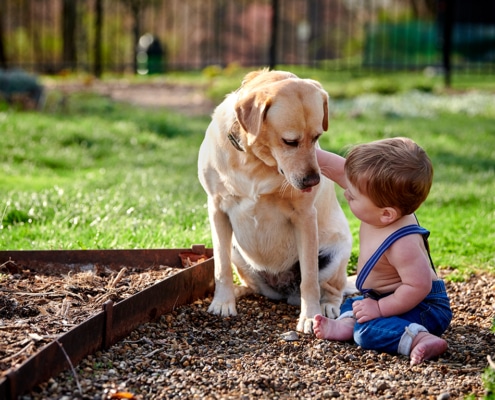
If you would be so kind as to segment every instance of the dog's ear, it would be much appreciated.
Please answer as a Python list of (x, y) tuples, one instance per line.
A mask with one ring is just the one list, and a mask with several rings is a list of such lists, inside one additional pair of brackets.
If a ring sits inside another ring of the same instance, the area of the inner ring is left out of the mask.
[(240, 99), (236, 104), (235, 108), (237, 119), (244, 130), (250, 134), (257, 136), (261, 130), (261, 128), (267, 112), (271, 105), (272, 101), (268, 94), (263, 92), (256, 92)]
[(328, 109), (329, 98), (328, 93), (324, 90), (322, 86), (318, 81), (310, 79), (305, 79), (305, 81), (310, 83), (313, 85), (321, 92), (323, 101), (323, 108), (324, 114), (323, 118), (322, 125), (324, 131), (327, 131), (328, 127), (329, 110)]
[(248, 83), (257, 77), (264, 73), (265, 73), (269, 72), (268, 68), (263, 68), (265, 69), (262, 69), (250, 72), (244, 77), (242, 82), (241, 85), (242, 86), (246, 85)]

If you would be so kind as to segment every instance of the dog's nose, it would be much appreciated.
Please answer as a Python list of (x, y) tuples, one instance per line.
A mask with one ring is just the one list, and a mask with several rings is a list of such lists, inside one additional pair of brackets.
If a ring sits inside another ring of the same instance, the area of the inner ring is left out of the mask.
[(315, 186), (319, 184), (320, 180), (320, 175), (315, 173), (315, 174), (308, 175), (304, 177), (302, 182), (304, 187), (307, 188)]

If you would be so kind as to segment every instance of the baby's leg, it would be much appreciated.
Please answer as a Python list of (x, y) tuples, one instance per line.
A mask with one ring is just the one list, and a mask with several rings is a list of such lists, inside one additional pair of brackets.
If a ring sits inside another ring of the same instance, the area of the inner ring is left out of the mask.
[(330, 319), (319, 314), (314, 317), (313, 330), (317, 338), (322, 339), (334, 340), (339, 341), (345, 341), (353, 339), (353, 330), (355, 323), (355, 319), (351, 318), (343, 318), (338, 320)]
[(446, 341), (438, 337), (427, 332), (419, 332), (414, 339), (412, 343), (410, 355), (410, 361), (411, 365), (419, 364), (424, 361), (438, 356), (447, 350), (448, 345)]

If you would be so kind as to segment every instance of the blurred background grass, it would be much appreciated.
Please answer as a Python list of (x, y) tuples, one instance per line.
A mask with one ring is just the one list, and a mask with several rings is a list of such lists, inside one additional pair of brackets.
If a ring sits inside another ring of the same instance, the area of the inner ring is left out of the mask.
[[(0, 249), (183, 248), (199, 242), (211, 247), (205, 194), (198, 181), (196, 163), (199, 147), (210, 119), (208, 115), (192, 117), (164, 110), (139, 107), (88, 92), (63, 95), (55, 90), (49, 93), (43, 110), (39, 112), (23, 112), (0, 105), (0, 129), (2, 133), (0, 189)], [(417, 213), (421, 224), (431, 231), (431, 247), (436, 264), (451, 271), (451, 279), (462, 279), (475, 270), (495, 272), (495, 106), (494, 85), (483, 78), (457, 76), (456, 92), (442, 89), (441, 78), (431, 74), (401, 74), (366, 76), (333, 74), (289, 68), (300, 76), (319, 80), (332, 97), (330, 129), (320, 140), (321, 147), (344, 155), (350, 145), (393, 136), (409, 136), (427, 150), (435, 166), (435, 178), (430, 197)], [(246, 71), (239, 68), (227, 70), (206, 70), (201, 73), (172, 74), (165, 79), (176, 84), (193, 85), (201, 89), (217, 104), (230, 91), (238, 87)], [(357, 258), (357, 220), (352, 216), (339, 188), (338, 194), (354, 235), (353, 264)], [(165, 78), (130, 78), (128, 84), (161, 81)], [(80, 76), (59, 79), (85, 80)], [(109, 83), (115, 78), (105, 77)]]

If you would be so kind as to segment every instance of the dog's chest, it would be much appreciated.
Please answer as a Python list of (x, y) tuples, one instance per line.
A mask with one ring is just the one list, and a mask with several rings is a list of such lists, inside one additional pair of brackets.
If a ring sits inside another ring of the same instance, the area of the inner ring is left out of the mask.
[(222, 186), (220, 208), (227, 214), (235, 232), (239, 230), (254, 232), (248, 229), (258, 229), (262, 226), (264, 230), (270, 227), (277, 231), (289, 229), (294, 215), (299, 214), (301, 210), (312, 207), (314, 199), (311, 194), (304, 194), (291, 188), (278, 173), (264, 176), (263, 179), (254, 179), (250, 171), (236, 171), (235, 174), (229, 174), (228, 179), (222, 180)]
[(249, 197), (229, 196), (223, 198), (222, 204), (222, 208), (228, 215), (235, 231), (238, 226), (257, 228), (261, 224), (272, 224), (276, 226), (289, 223), (291, 206), (284, 201), (274, 199), (270, 196)]
[[(263, 271), (268, 271), (272, 274), (278, 274), (291, 268), (298, 259), (295, 231), (290, 210), (285, 203), (275, 204), (272, 199), (261, 196), (257, 201), (246, 198), (232, 198), (229, 204), (228, 215), (233, 232), (235, 245), (244, 258), (254, 270)], [(274, 288), (277, 284), (271, 283)]]
[(258, 174), (255, 168), (243, 168), (242, 170), (236, 169), (232, 169), (225, 173), (221, 180), (223, 189), (222, 192), (222, 197), (227, 198), (232, 197), (236, 199), (240, 199), (257, 202), (261, 197), (269, 195), (276, 198), (284, 181), (277, 172), (269, 175), (265, 175), (262, 179), (254, 179), (252, 178)]

